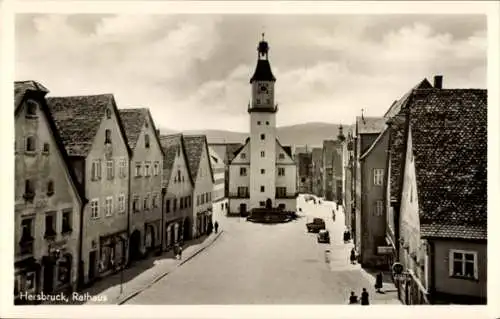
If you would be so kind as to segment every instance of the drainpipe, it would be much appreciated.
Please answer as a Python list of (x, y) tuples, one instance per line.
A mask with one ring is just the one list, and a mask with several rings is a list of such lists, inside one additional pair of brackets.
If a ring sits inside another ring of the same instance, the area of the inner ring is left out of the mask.
[(124, 245), (124, 250), (126, 246), (126, 248), (125, 252), (126, 260), (125, 265), (121, 267), (128, 267), (130, 263), (130, 257), (128, 253), (130, 249), (129, 247), (130, 243), (130, 229), (131, 209), (130, 205), (131, 201), (131, 195), (132, 197), (131, 190), (132, 177), (131, 172), (132, 160), (129, 156), (128, 175), (128, 186), (127, 207), (127, 226), (126, 245)]
[(162, 211), (161, 224), (161, 228), (160, 226), (161, 232), (161, 239), (160, 256), (163, 252), (164, 246), (164, 239), (165, 235), (164, 222), (165, 207), (166, 205), (165, 203), (166, 187), (162, 187), (162, 206), (161, 213)]
[(435, 243), (432, 241), (428, 241), (429, 247), (429, 270), (430, 279), (429, 282), (430, 282), (429, 287), (429, 300), (430, 304), (434, 304), (435, 300), (435, 290), (436, 292), (435, 284), (436, 286), (435, 279)]
[[(77, 290), (81, 290), (83, 288), (85, 275), (84, 274), (83, 250), (83, 232), (84, 214), (86, 206), (88, 202), (87, 198), (83, 197), (81, 203), (79, 221), (80, 219), (79, 230), (79, 237), (78, 258), (79, 262), (78, 263), (78, 270)], [(84, 163), (82, 171), (82, 177), (80, 185), (85, 190), (85, 180), (86, 176), (85, 171), (85, 159), (83, 159), (83, 163)]]

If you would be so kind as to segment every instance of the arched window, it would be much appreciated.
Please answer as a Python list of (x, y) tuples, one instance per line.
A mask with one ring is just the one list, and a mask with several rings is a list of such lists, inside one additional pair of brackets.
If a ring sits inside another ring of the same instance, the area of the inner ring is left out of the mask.
[(30, 136), (26, 138), (26, 151), (30, 152), (34, 152), (36, 150), (35, 143), (35, 138), (34, 136)]

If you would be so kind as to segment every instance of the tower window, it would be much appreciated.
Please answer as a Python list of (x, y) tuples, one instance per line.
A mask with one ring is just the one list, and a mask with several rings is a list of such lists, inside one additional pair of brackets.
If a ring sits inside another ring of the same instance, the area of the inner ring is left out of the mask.
[(257, 121), (257, 125), (261, 125), (261, 122), (259, 121)]
[(260, 172), (261, 170), (261, 174), (265, 174), (265, 169), (261, 169)]
[(261, 140), (265, 140), (265, 134), (261, 134), (260, 136)]
[(265, 157), (265, 152), (263, 151), (261, 151), (261, 157)]
[(260, 104), (260, 99), (257, 99), (256, 102), (256, 104)]
[(266, 103), (268, 104), (272, 103), (270, 101), (270, 99), (266, 99)]
[(29, 152), (34, 152), (35, 150), (35, 137), (31, 136), (28, 136), (26, 140), (26, 151)]
[(266, 121), (266, 125), (269, 125), (269, 121)]
[(260, 186), (260, 190), (261, 192), (265, 192), (265, 186)]

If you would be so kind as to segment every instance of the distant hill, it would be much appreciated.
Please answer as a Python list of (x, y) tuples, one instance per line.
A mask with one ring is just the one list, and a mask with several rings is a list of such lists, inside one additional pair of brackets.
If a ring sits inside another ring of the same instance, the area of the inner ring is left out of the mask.
[[(287, 126), (277, 127), (277, 134), (281, 144), (285, 145), (302, 146), (306, 145), (311, 146), (321, 146), (324, 140), (337, 138), (339, 124), (315, 122)], [(189, 130), (182, 132), (187, 135), (194, 134), (202, 134), (207, 135), (208, 143), (243, 143), (247, 137), (249, 133), (220, 130)], [(171, 134), (176, 133), (176, 131), (160, 128), (161, 134)], [(346, 134), (345, 129), (343, 134)]]

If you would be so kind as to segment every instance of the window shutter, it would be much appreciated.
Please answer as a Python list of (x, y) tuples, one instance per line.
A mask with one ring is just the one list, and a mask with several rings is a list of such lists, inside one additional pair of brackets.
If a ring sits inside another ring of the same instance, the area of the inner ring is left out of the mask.
[(453, 276), (453, 266), (454, 262), (453, 257), (453, 250), (450, 250), (449, 253), (448, 263), (449, 265), (449, 276)]

